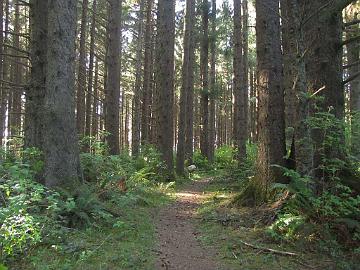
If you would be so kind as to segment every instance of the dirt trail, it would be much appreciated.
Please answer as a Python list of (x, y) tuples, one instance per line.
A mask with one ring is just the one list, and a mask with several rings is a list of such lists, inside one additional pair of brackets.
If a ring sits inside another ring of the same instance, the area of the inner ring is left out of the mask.
[(196, 211), (204, 197), (202, 192), (208, 183), (209, 179), (204, 179), (199, 181), (193, 182), (177, 193), (177, 200), (170, 205), (160, 210), (157, 219), (157, 224), (156, 228), (158, 236), (158, 241), (159, 245), (157, 250), (158, 256), (156, 267), (157, 270), (216, 270), (224, 269), (215, 260), (216, 254), (214, 250), (202, 246), (197, 237), (199, 234), (196, 230), (194, 224), (194, 219), (196, 215)]

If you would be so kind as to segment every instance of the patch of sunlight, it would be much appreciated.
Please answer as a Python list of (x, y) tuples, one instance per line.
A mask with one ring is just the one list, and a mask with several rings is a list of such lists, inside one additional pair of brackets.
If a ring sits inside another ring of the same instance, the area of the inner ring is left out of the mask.
[(189, 193), (183, 192), (178, 192), (174, 194), (175, 196), (182, 197), (190, 197), (199, 196), (200, 194)]

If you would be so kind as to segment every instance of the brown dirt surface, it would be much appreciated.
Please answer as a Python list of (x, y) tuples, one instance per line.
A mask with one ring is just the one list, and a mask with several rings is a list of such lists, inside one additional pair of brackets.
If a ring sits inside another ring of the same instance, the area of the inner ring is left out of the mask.
[(216, 259), (217, 253), (213, 249), (203, 246), (198, 239), (199, 233), (196, 229), (195, 223), (196, 221), (196, 211), (205, 197), (203, 192), (210, 179), (203, 179), (189, 184), (176, 194), (177, 200), (168, 206), (161, 209), (157, 216), (157, 220), (156, 229), (158, 237), (158, 248), (157, 250), (158, 258), (155, 265), (157, 270), (225, 270), (225, 268), (220, 266)]

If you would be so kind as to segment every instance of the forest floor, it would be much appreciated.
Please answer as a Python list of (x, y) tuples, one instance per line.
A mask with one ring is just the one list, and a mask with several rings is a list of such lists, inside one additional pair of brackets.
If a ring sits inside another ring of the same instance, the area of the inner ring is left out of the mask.
[(251, 270), (310, 269), (359, 269), (341, 265), (345, 257), (338, 260), (330, 257), (319, 249), (319, 243), (310, 244), (304, 240), (290, 241), (276, 240), (268, 235), (269, 226), (263, 224), (264, 219), (269, 219), (273, 214), (272, 209), (260, 209), (232, 206), (230, 202), (238, 189), (238, 181), (233, 182), (222, 176), (210, 177), (203, 176), (196, 180), (185, 184), (174, 193), (175, 200), (171, 203), (160, 208), (159, 212), (154, 216), (157, 245), (155, 252), (157, 256), (154, 270)]
[[(301, 238), (289, 241), (275, 239), (268, 234), (269, 226), (262, 222), (270, 217), (274, 212), (260, 209), (232, 206), (231, 201), (238, 192), (242, 181), (238, 179), (230, 179), (221, 172), (213, 172), (216, 176), (202, 173), (192, 175), (192, 181), (177, 182), (175, 190), (161, 185), (155, 189), (146, 189), (133, 193), (129, 192), (120, 197), (114, 210), (119, 211), (120, 217), (114, 226), (105, 226), (100, 223), (88, 228), (75, 228), (65, 232), (59, 241), (49, 238), (49, 243), (44, 243), (28, 251), (26, 255), (7, 264), (9, 270), (111, 270), (115, 269), (128, 270), (254, 270), (350, 269), (359, 269), (353, 257), (338, 253), (331, 257), (322, 248), (318, 238), (312, 243)], [(295, 255), (281, 254), (285, 252), (295, 253)]]
[(198, 218), (197, 211), (206, 196), (203, 192), (206, 186), (209, 182), (209, 178), (204, 178), (198, 181), (192, 182), (181, 189), (179, 192), (175, 193), (176, 199), (173, 203), (161, 209), (156, 218), (156, 230), (158, 241), (158, 249), (157, 247), (158, 258), (156, 262), (156, 269), (183, 270), (210, 270), (223, 269), (216, 260), (216, 254), (213, 248), (203, 246), (197, 238), (199, 232), (194, 223), (194, 219)]

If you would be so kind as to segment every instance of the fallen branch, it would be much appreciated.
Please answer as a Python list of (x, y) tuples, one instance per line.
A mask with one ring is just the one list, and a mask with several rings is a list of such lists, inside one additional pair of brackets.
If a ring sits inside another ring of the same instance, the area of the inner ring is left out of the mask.
[(251, 247), (251, 248), (260, 250), (276, 254), (286, 256), (298, 256), (298, 254), (291, 252), (281, 251), (269, 248), (262, 247), (253, 245), (244, 241), (240, 240), (239, 241), (246, 246)]
[(347, 79), (343, 81), (343, 85), (345, 85), (350, 82), (354, 80), (359, 76), (360, 76), (360, 72), (358, 72), (353, 75), (348, 77)]
[(348, 22), (344, 23), (344, 27), (348, 27), (353, 25), (358, 24), (360, 23), (360, 19), (355, 19), (355, 20)]
[(353, 37), (343, 41), (340, 45), (343, 46), (348, 45), (350, 43), (356, 42), (360, 40), (360, 36), (357, 36)]

